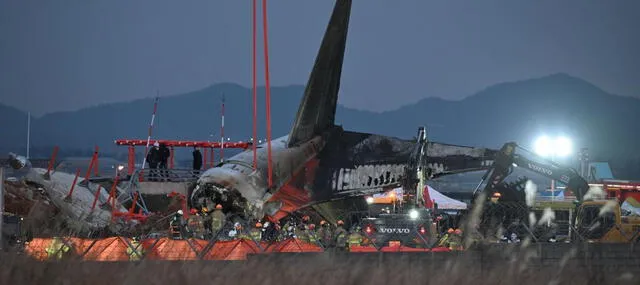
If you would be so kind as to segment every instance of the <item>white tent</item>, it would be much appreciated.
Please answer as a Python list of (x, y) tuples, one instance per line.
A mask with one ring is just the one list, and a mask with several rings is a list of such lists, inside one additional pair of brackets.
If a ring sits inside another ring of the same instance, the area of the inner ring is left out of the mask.
[[(429, 198), (433, 201), (438, 204), (438, 209), (449, 210), (462, 210), (467, 209), (467, 204), (463, 202), (453, 199), (442, 194), (433, 188), (427, 185), (428, 190)], [(377, 194), (372, 197), (376, 198), (387, 197), (391, 192), (395, 192), (396, 197), (401, 198), (403, 193), (403, 189), (401, 188), (396, 188), (392, 190), (385, 193)], [(427, 198), (425, 194), (425, 199)]]
[(451, 210), (462, 210), (467, 209), (467, 204), (463, 202), (453, 199), (442, 194), (431, 187), (427, 186), (430, 199), (435, 201), (437, 203), (438, 209)]

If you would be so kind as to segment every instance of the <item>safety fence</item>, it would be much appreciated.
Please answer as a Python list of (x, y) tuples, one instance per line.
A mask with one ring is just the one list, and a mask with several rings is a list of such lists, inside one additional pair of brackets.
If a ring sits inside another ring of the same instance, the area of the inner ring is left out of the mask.
[[(87, 261), (139, 261), (144, 259), (153, 260), (246, 260), (249, 254), (324, 252), (326, 249), (319, 245), (293, 238), (271, 243), (263, 242), (255, 242), (250, 239), (238, 239), (227, 241), (218, 241), (214, 243), (200, 239), (187, 239), (179, 240), (167, 238), (152, 238), (140, 241), (122, 237), (114, 237), (99, 239), (88, 239), (69, 237), (55, 237), (53, 238), (36, 238), (25, 244), (24, 252), (30, 256), (40, 261), (64, 259), (79, 259)], [(372, 246), (353, 246), (347, 251), (354, 252), (443, 252), (450, 250), (442, 247), (434, 248), (413, 248), (394, 244), (390, 244), (380, 248)]]

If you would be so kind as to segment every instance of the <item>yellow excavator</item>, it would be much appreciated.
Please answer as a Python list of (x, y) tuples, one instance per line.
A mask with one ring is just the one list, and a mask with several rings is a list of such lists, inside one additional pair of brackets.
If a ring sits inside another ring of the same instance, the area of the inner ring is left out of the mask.
[[(487, 198), (496, 202), (496, 197), (501, 196), (497, 189), (507, 176), (517, 167), (527, 170), (558, 181), (566, 185), (565, 195), (573, 193), (577, 199), (565, 208), (570, 210), (570, 231), (573, 231), (572, 240), (599, 243), (634, 243), (640, 240), (640, 216), (638, 211), (630, 211), (622, 209), (621, 202), (616, 199), (606, 199), (604, 194), (590, 192), (590, 187), (587, 181), (571, 168), (565, 167), (536, 155), (513, 142), (509, 142), (504, 145), (496, 155), (492, 166), (488, 169), (479, 185), (474, 192), (474, 197), (483, 192)], [(525, 157), (523, 154), (533, 155), (533, 159)], [(479, 191), (481, 185), (486, 182), (483, 191)], [(548, 207), (555, 211), (554, 207)]]
[(582, 237), (588, 242), (615, 243), (622, 243), (637, 242), (640, 235), (640, 216), (636, 215), (629, 211), (624, 211), (621, 206), (618, 200), (614, 199), (612, 200), (587, 200), (578, 205), (576, 215), (575, 228), (578, 234), (577, 237)]

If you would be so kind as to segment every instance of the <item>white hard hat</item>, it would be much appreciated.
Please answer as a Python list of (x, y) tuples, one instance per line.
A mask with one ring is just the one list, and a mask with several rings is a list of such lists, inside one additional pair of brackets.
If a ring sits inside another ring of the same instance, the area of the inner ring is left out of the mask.
[(156, 143), (155, 141), (153, 145), (157, 147), (159, 147), (159, 144), (156, 140)]
[(182, 210), (178, 210), (177, 212), (179, 215), (183, 215), (183, 211)]

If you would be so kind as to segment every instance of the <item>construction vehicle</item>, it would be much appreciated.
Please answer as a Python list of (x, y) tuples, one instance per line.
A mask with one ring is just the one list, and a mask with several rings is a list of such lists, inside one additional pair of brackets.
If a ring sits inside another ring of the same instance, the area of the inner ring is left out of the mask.
[(17, 215), (10, 213), (5, 212), (2, 216), (2, 243), (1, 248), (6, 249), (12, 247), (21, 247), (24, 242), (24, 237), (22, 233), (22, 226), (23, 218)]
[(577, 232), (576, 239), (580, 239), (589, 242), (618, 243), (637, 242), (640, 235), (640, 215), (623, 215), (623, 212), (617, 199), (610, 199), (608, 200), (601, 200), (585, 201), (578, 206), (577, 211), (575, 226)]
[(367, 216), (360, 219), (361, 229), (369, 241), (376, 247), (380, 247), (396, 243), (412, 247), (427, 247), (436, 241), (431, 237), (435, 235), (432, 225), (433, 219), (433, 210), (426, 207), (423, 194), (428, 176), (428, 169), (426, 165), (427, 139), (424, 127), (419, 127), (415, 146), (410, 156), (406, 171), (406, 179), (402, 184), (403, 191), (399, 193), (394, 190), (389, 191), (380, 197), (366, 197), (368, 208)]
[(383, 196), (375, 198), (370, 196), (366, 198), (369, 205), (369, 211), (367, 216), (360, 219), (361, 229), (365, 237), (371, 241), (374, 246), (380, 247), (397, 242), (405, 246), (414, 247), (427, 247), (435, 242), (434, 238), (435, 234), (434, 232), (435, 228), (431, 226), (433, 221), (433, 214), (432, 210), (424, 207), (416, 207), (411, 201), (412, 195), (403, 195), (391, 190)]
[[(522, 216), (523, 213), (534, 210), (536, 205), (540, 212), (542, 207), (556, 211), (564, 209), (568, 211), (568, 223), (569, 239), (574, 240), (581, 240), (591, 242), (636, 242), (640, 233), (640, 217), (628, 211), (621, 211), (621, 201), (614, 199), (606, 199), (605, 195), (598, 196), (588, 192), (590, 187), (586, 180), (579, 175), (573, 168), (565, 167), (536, 155), (513, 142), (509, 142), (504, 145), (496, 155), (493, 165), (488, 169), (479, 185), (474, 192), (474, 197), (484, 196), (487, 204), (498, 204), (502, 195), (498, 190), (508, 175), (512, 173), (514, 168), (519, 167), (557, 181), (566, 185), (565, 189), (566, 195), (575, 194), (575, 201), (562, 201), (558, 203), (563, 205), (554, 208), (549, 206), (553, 201), (542, 204), (538, 203), (527, 205), (523, 199), (516, 201), (511, 205), (521, 205), (523, 208), (511, 207), (518, 213), (514, 215), (522, 224), (526, 224), (527, 216)], [(525, 230), (532, 234), (539, 231), (530, 228)], [(482, 191), (478, 191), (483, 183), (486, 183)], [(529, 154), (532, 158), (528, 158), (523, 155)], [(572, 229), (577, 233), (571, 236)], [(525, 198), (524, 192), (520, 197)]]

